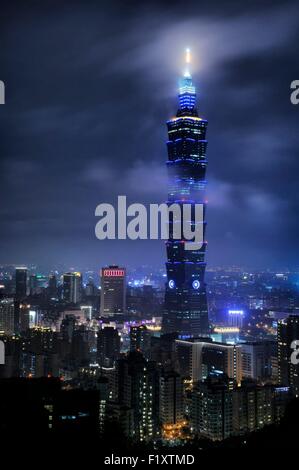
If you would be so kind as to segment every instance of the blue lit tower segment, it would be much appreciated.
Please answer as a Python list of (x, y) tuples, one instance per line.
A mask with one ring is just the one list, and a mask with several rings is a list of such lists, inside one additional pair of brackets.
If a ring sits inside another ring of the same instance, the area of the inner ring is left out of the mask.
[[(205, 219), (205, 188), (206, 184), (205, 177), (207, 161), (206, 156), (206, 149), (207, 145), (206, 136), (207, 121), (199, 117), (196, 108), (196, 93), (189, 70), (187, 70), (180, 84), (179, 93), (179, 108), (176, 116), (167, 122), (169, 139), (167, 143), (168, 153), (168, 159), (167, 163), (169, 183), (168, 205), (175, 203), (182, 205), (188, 203), (194, 206), (197, 202), (204, 204), (204, 221)], [(163, 317), (163, 333), (178, 332), (181, 337), (193, 337), (207, 335), (209, 331), (206, 289), (204, 278), (206, 264), (205, 261), (206, 241), (200, 249), (192, 251), (184, 249), (185, 239), (175, 240), (171, 238), (173, 222), (170, 218), (170, 239), (166, 242), (167, 248), (167, 278), (165, 298), (165, 309)], [(187, 49), (186, 62), (190, 62), (190, 53)], [(194, 228), (194, 212), (190, 222)], [(205, 220), (204, 229), (205, 234)]]

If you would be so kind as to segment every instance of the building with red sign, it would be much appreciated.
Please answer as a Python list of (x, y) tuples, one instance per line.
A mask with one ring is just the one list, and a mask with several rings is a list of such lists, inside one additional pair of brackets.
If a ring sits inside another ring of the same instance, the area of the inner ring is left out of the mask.
[(101, 269), (101, 316), (112, 316), (116, 314), (120, 314), (125, 313), (126, 307), (126, 272), (125, 268), (121, 268), (117, 266), (109, 266), (109, 267)]

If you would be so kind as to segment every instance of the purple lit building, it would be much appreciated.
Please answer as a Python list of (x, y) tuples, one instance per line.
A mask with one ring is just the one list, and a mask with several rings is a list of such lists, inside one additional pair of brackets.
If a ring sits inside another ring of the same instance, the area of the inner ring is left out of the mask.
[[(207, 163), (206, 156), (206, 149), (207, 145), (206, 136), (207, 121), (198, 116), (196, 105), (196, 92), (188, 68), (179, 86), (179, 108), (176, 116), (167, 122), (168, 130), (168, 159), (167, 164), (169, 181), (168, 206), (175, 203), (179, 205), (182, 213), (185, 204), (190, 204), (192, 208), (190, 224), (193, 231), (196, 223), (203, 223), (203, 235), (205, 231), (205, 214), (206, 210), (205, 191), (206, 182), (205, 177)], [(167, 333), (178, 332), (181, 337), (193, 337), (206, 335), (209, 331), (206, 286), (204, 279), (206, 263), (205, 262), (206, 242), (204, 241), (200, 249), (185, 250), (186, 238), (182, 235), (181, 239), (175, 239), (174, 234), (175, 222), (182, 225), (182, 220), (175, 220), (170, 213), (169, 224), (169, 238), (166, 243), (167, 249), (167, 278), (165, 300), (165, 309), (163, 317), (163, 331)], [(203, 204), (203, 221), (195, 220), (195, 204)], [(190, 59), (190, 51), (187, 50), (186, 60), (187, 66)]]

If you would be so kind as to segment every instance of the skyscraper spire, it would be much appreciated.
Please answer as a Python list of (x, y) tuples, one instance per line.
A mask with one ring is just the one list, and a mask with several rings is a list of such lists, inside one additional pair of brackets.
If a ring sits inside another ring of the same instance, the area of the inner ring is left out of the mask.
[(189, 65), (191, 62), (191, 52), (189, 48), (186, 48), (185, 55), (186, 69), (184, 75), (185, 78), (191, 78), (190, 69), (189, 70)]
[(191, 52), (188, 47), (185, 52), (185, 60), (186, 68), (183, 76), (180, 81), (179, 90), (179, 102), (180, 106), (177, 115), (178, 116), (186, 115), (197, 116), (197, 112), (195, 107), (196, 99), (196, 91), (194, 85), (193, 87), (191, 72), (190, 74)]

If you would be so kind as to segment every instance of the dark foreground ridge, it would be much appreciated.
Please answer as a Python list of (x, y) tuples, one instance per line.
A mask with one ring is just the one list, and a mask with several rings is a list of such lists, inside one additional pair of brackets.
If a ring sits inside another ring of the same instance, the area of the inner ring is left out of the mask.
[[(97, 396), (96, 391), (73, 390), (69, 391), (61, 391), (59, 379), (1, 379), (0, 384), (0, 435), (2, 446), (13, 437), (14, 441), (23, 444), (31, 442), (53, 445), (64, 443), (96, 444), (98, 456), (105, 456), (113, 453), (119, 455), (146, 455), (151, 453), (160, 454), (168, 453), (180, 455), (185, 454), (200, 455), (205, 451), (227, 449), (274, 449), (295, 448), (297, 444), (297, 431), (299, 419), (299, 399), (291, 400), (280, 423), (267, 426), (260, 430), (246, 435), (226, 439), (222, 441), (211, 441), (207, 439), (194, 439), (179, 445), (165, 445), (159, 440), (155, 444), (135, 443), (123, 435), (119, 422), (110, 420), (104, 424), (104, 430), (99, 430), (96, 412)], [(51, 413), (51, 425), (49, 428), (49, 409)], [(78, 409), (76, 415), (67, 414), (72, 413), (74, 409)]]

